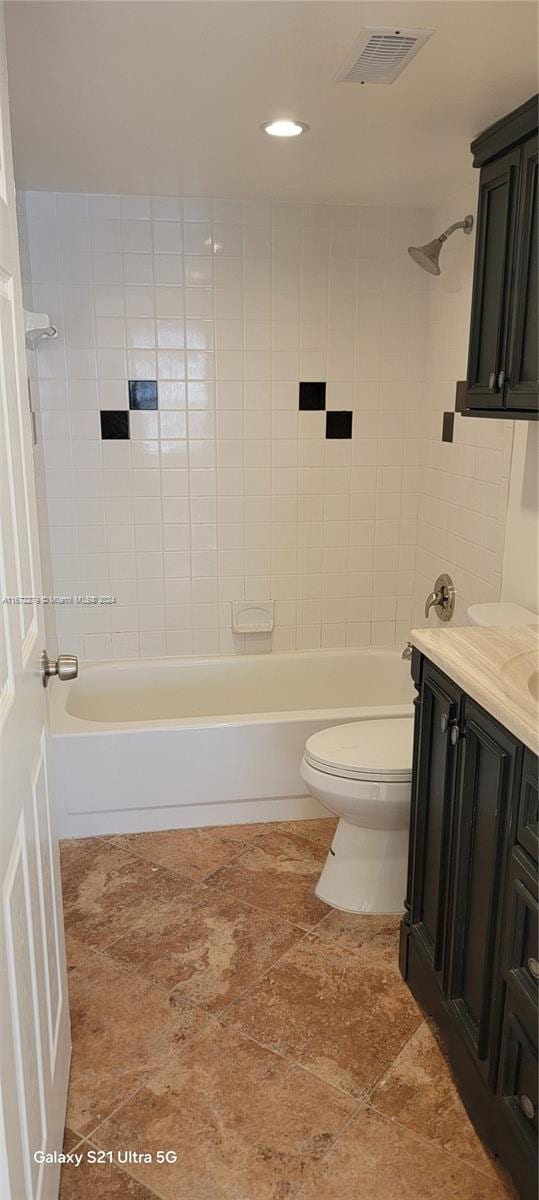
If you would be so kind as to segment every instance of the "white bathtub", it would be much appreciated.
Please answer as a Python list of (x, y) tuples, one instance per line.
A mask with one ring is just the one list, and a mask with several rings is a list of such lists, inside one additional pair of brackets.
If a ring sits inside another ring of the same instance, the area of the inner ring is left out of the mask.
[(413, 692), (408, 665), (397, 652), (365, 649), (196, 659), (161, 659), (82, 665), (78, 679), (68, 685), (54, 680), (51, 687), (52, 746), (59, 811), (60, 835), (65, 837), (306, 817), (325, 813), (305, 791), (298, 771), (306, 739), (318, 729), (346, 721), (411, 714)]

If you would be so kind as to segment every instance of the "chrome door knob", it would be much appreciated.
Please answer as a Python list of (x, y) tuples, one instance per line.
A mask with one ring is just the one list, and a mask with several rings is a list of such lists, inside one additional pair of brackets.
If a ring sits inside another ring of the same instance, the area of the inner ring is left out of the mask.
[(62, 654), (58, 656), (57, 660), (51, 660), (48, 656), (46, 651), (43, 652), (41, 663), (41, 670), (43, 686), (46, 688), (50, 677), (56, 676), (62, 681), (69, 681), (75, 679), (78, 674), (78, 658), (74, 655)]

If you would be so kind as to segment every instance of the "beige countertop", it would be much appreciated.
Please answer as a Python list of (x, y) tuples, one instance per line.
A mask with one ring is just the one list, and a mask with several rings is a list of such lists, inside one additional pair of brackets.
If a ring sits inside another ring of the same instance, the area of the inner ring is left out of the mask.
[(530, 626), (485, 628), (475, 627), (431, 628), (413, 630), (411, 636), (411, 643), (445, 673), (507, 729), (532, 750), (539, 754), (539, 626)]

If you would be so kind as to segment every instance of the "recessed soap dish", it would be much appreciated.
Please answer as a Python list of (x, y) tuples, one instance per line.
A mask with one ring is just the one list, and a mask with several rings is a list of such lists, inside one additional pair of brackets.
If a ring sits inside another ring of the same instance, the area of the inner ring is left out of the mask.
[(232, 630), (238, 633), (250, 633), (271, 632), (274, 627), (274, 605), (272, 600), (253, 602), (231, 601), (232, 617)]

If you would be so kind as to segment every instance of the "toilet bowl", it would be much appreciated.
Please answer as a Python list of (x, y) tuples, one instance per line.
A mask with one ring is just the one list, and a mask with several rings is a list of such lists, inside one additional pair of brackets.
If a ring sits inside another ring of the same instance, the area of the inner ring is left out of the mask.
[(341, 818), (315, 891), (317, 896), (332, 907), (354, 913), (398, 913), (403, 911), (406, 882), (412, 765), (413, 717), (364, 721), (331, 727), (312, 735), (307, 741), (299, 772), (311, 793), (325, 808)]

